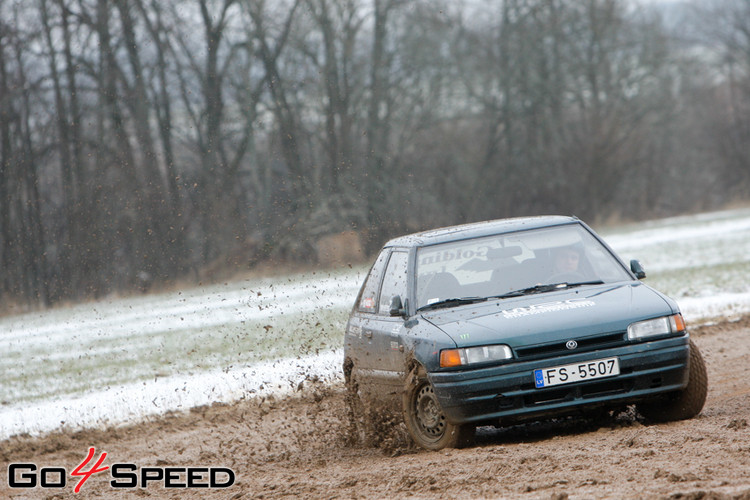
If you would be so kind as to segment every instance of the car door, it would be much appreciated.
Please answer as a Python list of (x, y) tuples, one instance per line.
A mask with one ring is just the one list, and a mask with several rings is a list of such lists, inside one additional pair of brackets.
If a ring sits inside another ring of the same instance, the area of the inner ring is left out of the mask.
[(373, 340), (371, 347), (371, 356), (375, 363), (374, 369), (377, 376), (382, 378), (384, 383), (401, 386), (403, 382), (402, 377), (404, 370), (404, 349), (403, 338), (404, 320), (402, 316), (391, 317), (390, 312), (391, 299), (397, 295), (403, 299), (407, 298), (408, 255), (406, 251), (394, 250), (390, 256), (385, 270), (379, 295), (377, 313), (369, 319), (368, 328), (372, 330)]
[(371, 319), (377, 315), (378, 311), (379, 297), (383, 276), (391, 253), (390, 249), (383, 249), (376, 259), (366, 278), (348, 322), (345, 340), (347, 355), (351, 360), (355, 369), (369, 371), (378, 365), (373, 359), (373, 327)]

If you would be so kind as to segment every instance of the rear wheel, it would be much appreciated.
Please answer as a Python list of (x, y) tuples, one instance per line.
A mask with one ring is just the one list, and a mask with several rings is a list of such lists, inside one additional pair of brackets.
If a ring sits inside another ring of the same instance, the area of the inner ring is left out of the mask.
[(370, 441), (369, 431), (372, 427), (366, 407), (360, 395), (357, 381), (353, 374), (353, 362), (346, 360), (344, 367), (346, 393), (345, 398), (347, 409), (348, 424), (347, 426), (346, 441), (348, 445), (353, 446), (359, 444), (364, 444)]
[(638, 411), (647, 419), (658, 422), (677, 421), (691, 418), (699, 414), (703, 407), (706, 399), (708, 382), (705, 364), (700, 351), (694, 343), (690, 340), (689, 371), (689, 378), (687, 386), (683, 389), (657, 400), (637, 405)]
[(417, 379), (416, 382), (408, 383), (403, 396), (404, 419), (408, 430), (417, 445), (429, 450), (439, 450), (447, 447), (454, 448), (465, 446), (474, 436), (475, 426), (466, 424), (462, 425), (452, 424), (447, 421), (441, 409), (431, 384), (425, 379)]

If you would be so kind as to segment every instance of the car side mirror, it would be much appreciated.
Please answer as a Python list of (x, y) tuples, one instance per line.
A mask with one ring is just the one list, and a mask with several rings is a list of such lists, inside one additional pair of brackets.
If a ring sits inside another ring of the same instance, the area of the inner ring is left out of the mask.
[(391, 317), (406, 316), (406, 309), (401, 299), (400, 295), (396, 295), (391, 298), (389, 312)]
[(631, 270), (635, 275), (637, 279), (641, 280), (646, 278), (646, 273), (639, 260), (634, 259), (630, 261), (630, 266)]

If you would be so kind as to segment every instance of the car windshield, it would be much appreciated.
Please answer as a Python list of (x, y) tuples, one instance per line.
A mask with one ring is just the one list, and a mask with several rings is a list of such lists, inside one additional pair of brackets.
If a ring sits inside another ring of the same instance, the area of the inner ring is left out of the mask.
[[(416, 283), (417, 309), (442, 304), (451, 305), (475, 302), (483, 297), (508, 296), (530, 293), (540, 293), (588, 283), (608, 283), (632, 279), (620, 263), (593, 235), (578, 223), (561, 226), (497, 235), (423, 247), (417, 252)], [(453, 299), (467, 299), (459, 302)]]

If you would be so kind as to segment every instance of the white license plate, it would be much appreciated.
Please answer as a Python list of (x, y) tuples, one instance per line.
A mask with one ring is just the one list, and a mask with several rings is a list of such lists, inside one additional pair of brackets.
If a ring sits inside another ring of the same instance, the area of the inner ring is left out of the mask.
[(540, 388), (570, 383), (613, 376), (620, 374), (619, 361), (616, 357), (609, 358), (534, 370), (534, 379), (536, 388)]

